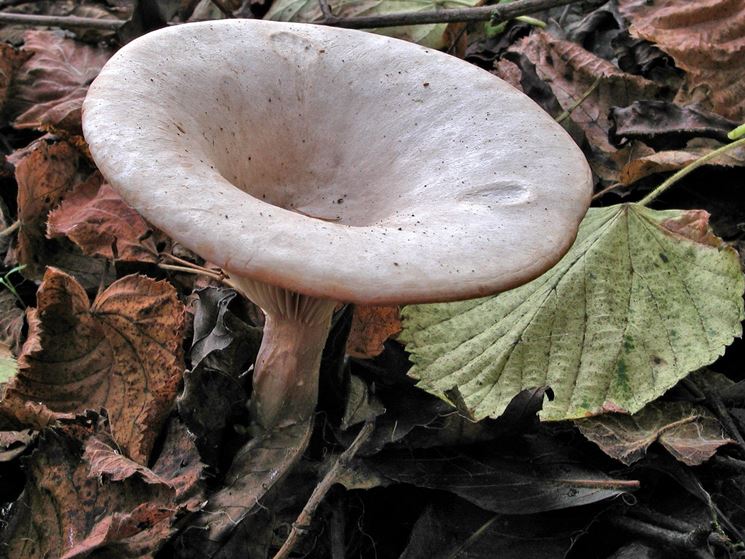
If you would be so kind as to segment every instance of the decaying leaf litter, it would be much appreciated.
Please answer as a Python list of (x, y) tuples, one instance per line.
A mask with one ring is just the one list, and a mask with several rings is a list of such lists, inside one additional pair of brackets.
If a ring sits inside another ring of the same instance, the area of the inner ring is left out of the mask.
[[(261, 336), (261, 312), (220, 284), (220, 272), (162, 234), (126, 206), (95, 169), (80, 133), (80, 106), (89, 83), (120, 43), (170, 22), (235, 15), (283, 19), (382, 14), (402, 8), (388, 3), (246, 3), (220, 2), (7, 2), (2, 11), (125, 21), (119, 32), (80, 28), (73, 33), (6, 25), (2, 36), (3, 178), (2, 377), (0, 473), (3, 480), (2, 553), (10, 557), (267, 557), (279, 551), (314, 489), (333, 485), (302, 526), (292, 554), (316, 557), (493, 557), (531, 554), (540, 557), (734, 557), (745, 540), (743, 502), (745, 394), (742, 389), (743, 193), (743, 146), (722, 151), (663, 191), (648, 195), (672, 174), (733, 141), (726, 134), (745, 120), (741, 48), (745, 35), (745, 7), (729, 0), (580, 2), (536, 13), (546, 26), (512, 20), (499, 32), (478, 23), (385, 31), (460, 55), (522, 89), (562, 123), (585, 152), (596, 176), (596, 199), (574, 247), (554, 269), (522, 288), (485, 300), (403, 308), (401, 324), (396, 308), (338, 309), (323, 358), (318, 420), (303, 461), (268, 492), (251, 480), (258, 470), (274, 465), (297, 436), (278, 432), (270, 442), (253, 439), (245, 403), (251, 391), (250, 369)], [(239, 526), (230, 525), (217, 545), (197, 533), (206, 511), (219, 517), (213, 502), (258, 502)], [(367, 440), (353, 442), (362, 424), (376, 426)], [(432, 9), (426, 2), (407, 5), (406, 11)], [(358, 442), (354, 457), (341, 452)]]

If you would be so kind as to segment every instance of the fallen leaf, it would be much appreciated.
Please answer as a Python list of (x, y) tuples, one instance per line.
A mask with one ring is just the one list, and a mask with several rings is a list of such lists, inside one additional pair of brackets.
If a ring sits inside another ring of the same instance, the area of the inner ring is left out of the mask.
[(586, 529), (592, 521), (594, 513), (589, 511), (549, 513), (514, 516), (497, 515), (456, 499), (454, 501), (438, 502), (427, 507), (414, 525), (408, 544), (399, 559), (427, 559), (447, 557), (458, 557), (472, 559), (523, 559), (527, 557), (534, 559), (554, 559), (565, 557), (575, 543), (576, 535)]
[(17, 49), (11, 45), (6, 43), (0, 43), (0, 113), (5, 114), (5, 107), (9, 97), (9, 92), (16, 73), (18, 69), (29, 55), (26, 53), (22, 53)]
[(590, 209), (582, 223), (575, 244), (558, 264), (535, 281), (497, 296), (457, 303), (409, 306), (403, 309), (404, 329), (399, 338), (405, 342), (414, 365), (409, 374), (419, 380), (418, 386), (441, 397), (456, 386), (476, 419), (500, 416), (512, 397), (527, 387), (550, 386), (555, 400), (546, 403), (540, 415), (543, 420), (573, 419), (613, 411), (637, 412), (691, 372), (714, 361), (741, 331), (745, 282), (736, 252), (710, 233), (705, 211), (654, 211), (635, 203)]
[(7, 106), (14, 117), (13, 125), (18, 128), (34, 128), (43, 130), (60, 129), (76, 134), (81, 134), (81, 109), (88, 87), (112, 53), (108, 48), (94, 47), (66, 38), (61, 33), (34, 30), (26, 32), (23, 52), (31, 53), (30, 57), (19, 69), (12, 90), (12, 98)]
[(23, 272), (38, 275), (43, 273), (44, 259), (48, 251), (45, 245), (45, 235), (47, 214), (58, 205), (62, 198), (81, 178), (79, 171), (79, 161), (80, 155), (77, 149), (66, 141), (57, 141), (49, 136), (35, 142), (21, 152), (14, 154), (15, 176), (18, 186), (18, 218), (20, 222), (17, 255), (18, 261), (28, 267)]
[(106, 262), (101, 259), (85, 257), (75, 245), (65, 239), (50, 240), (46, 238), (46, 224), (48, 213), (60, 203), (61, 199), (90, 174), (89, 170), (78, 150), (69, 142), (48, 135), (11, 154), (9, 159), (15, 166), (15, 177), (18, 184), (18, 216), (20, 226), (13, 260), (25, 265), (21, 274), (31, 279), (40, 280), (47, 266), (56, 266), (73, 275), (87, 288), (98, 287), (106, 274)]
[(184, 389), (177, 402), (179, 413), (191, 432), (196, 435), (199, 449), (206, 462), (215, 465), (219, 459), (224, 437), (232, 431), (228, 427), (239, 418), (246, 420), (248, 393), (248, 378), (245, 374), (254, 360), (261, 342), (261, 330), (246, 323), (231, 310), (231, 304), (238, 302), (236, 291), (226, 288), (206, 288), (196, 291), (198, 298), (195, 304), (194, 333), (191, 353), (192, 369), (184, 374)]
[(677, 0), (658, 0), (653, 3), (636, 0), (619, 0), (619, 11), (632, 22), (630, 29), (632, 35), (646, 39), (671, 56), (678, 67), (686, 71), (686, 82), (675, 100), (684, 105), (691, 100), (705, 103), (715, 112), (739, 122), (745, 121), (745, 59), (742, 55), (745, 44), (745, 5), (737, 0), (699, 0), (695, 2), (681, 2)]
[(153, 263), (158, 261), (158, 252), (153, 237), (153, 231), (150, 225), (116, 193), (108, 183), (103, 182), (101, 175), (96, 173), (76, 186), (59, 207), (49, 213), (47, 224), (47, 233), (48, 237), (66, 236), (78, 245), (86, 255), (99, 256), (112, 260)]
[(84, 290), (73, 278), (51, 267), (47, 272), (37, 294), (37, 309), (28, 310), (29, 334), (19, 358), (20, 371), (8, 388), (29, 401), (43, 403), (55, 412), (81, 412), (88, 409), (107, 409), (115, 440), (127, 456), (141, 464), (146, 464), (159, 428), (175, 399), (183, 370), (181, 343), (185, 311), (170, 284), (135, 275), (118, 280), (101, 293), (91, 306)]
[(89, 476), (88, 465), (82, 458), (84, 441), (93, 436), (105, 436), (99, 418), (93, 414), (66, 424), (56, 430), (47, 430), (40, 439), (36, 449), (25, 461), (26, 485), (20, 499), (11, 508), (5, 535), (5, 551), (8, 557), (22, 557), (26, 559), (45, 559), (51, 557), (85, 557), (94, 549), (106, 549), (100, 557), (122, 558), (127, 557), (150, 558), (170, 534), (170, 524), (175, 511), (173, 503), (173, 490), (164, 486), (145, 483), (140, 477), (131, 477), (117, 483)]
[(639, 100), (626, 107), (613, 107), (610, 111), (611, 128), (610, 133), (611, 139), (618, 144), (624, 139), (628, 140), (639, 139), (656, 150), (677, 149), (684, 147), (689, 140), (698, 137), (712, 138), (723, 143), (729, 143), (727, 135), (738, 123), (694, 106), (681, 107), (666, 101)]
[(659, 93), (659, 88), (655, 83), (635, 75), (625, 73), (609, 62), (596, 56), (575, 43), (558, 39), (543, 31), (536, 30), (509, 50), (524, 55), (534, 64), (539, 77), (546, 82), (564, 111), (569, 109), (589, 91), (596, 80), (600, 80), (595, 90), (571, 112), (570, 119), (583, 130), (589, 144), (588, 158), (593, 171), (605, 180), (616, 181), (621, 166), (633, 156), (643, 155), (652, 151), (633, 144), (619, 149), (608, 140), (609, 121), (607, 117), (612, 106), (626, 106), (637, 100), (655, 98)]
[(373, 306), (357, 305), (354, 309), (351, 328), (347, 341), (347, 353), (353, 357), (362, 358), (371, 358), (380, 354), (384, 349), (384, 342), (391, 337), (401, 331), (400, 315), (400, 306)]
[(169, 424), (163, 447), (152, 469), (131, 460), (118, 451), (112, 441), (105, 438), (91, 437), (85, 443), (83, 458), (90, 466), (89, 476), (100, 478), (104, 476), (110, 481), (121, 481), (136, 475), (146, 483), (165, 486), (174, 490), (174, 503), (183, 509), (196, 510), (203, 500), (201, 481), (203, 466), (192, 436), (178, 420), (172, 420)]
[(526, 445), (516, 453), (500, 447), (471, 455), (458, 449), (443, 448), (426, 450), (390, 452), (363, 460), (364, 466), (397, 483), (405, 483), (425, 488), (449, 491), (483, 509), (502, 514), (528, 514), (576, 507), (615, 497), (636, 487), (636, 482), (614, 479), (599, 470), (586, 466), (583, 460), (571, 457), (561, 444), (545, 436), (526, 440)]
[[(623, 166), (619, 178), (619, 182), (624, 185), (628, 185), (652, 174), (679, 170), (696, 160), (712, 151), (717, 145), (708, 145), (713, 141), (706, 141), (692, 140), (685, 149), (668, 151), (661, 151), (634, 159)], [(745, 166), (745, 149), (740, 148), (722, 154), (708, 161), (707, 165), (726, 167)]]
[[(400, 12), (432, 11), (436, 9), (467, 8), (481, 4), (481, 0), (329, 0), (328, 5), (333, 14), (338, 17), (349, 17), (390, 14)], [(433, 48), (448, 47), (448, 24), (423, 24), (369, 30)], [(319, 2), (315, 0), (279, 0), (273, 3), (265, 19), (280, 21), (289, 21), (313, 23), (323, 21), (323, 16)]]
[(199, 557), (213, 557), (214, 548), (227, 539), (232, 531), (248, 516), (263, 506), (262, 501), (266, 498), (268, 493), (278, 487), (288, 473), (299, 460), (308, 444), (312, 429), (312, 420), (304, 423), (296, 423), (267, 432), (250, 440), (237, 453), (226, 476), (222, 487), (211, 495), (202, 515), (193, 520), (190, 528), (197, 539), (189, 544), (199, 550)]
[(19, 306), (17, 298), (8, 289), (0, 288), (0, 345), (7, 347), (11, 355), (17, 355), (20, 348), (25, 313)]
[(659, 442), (677, 459), (690, 466), (699, 465), (713, 456), (719, 447), (734, 442), (725, 436), (720, 422), (704, 408), (685, 402), (653, 402), (634, 415), (607, 414), (599, 417), (582, 420), (575, 422), (584, 436), (599, 446), (603, 452), (627, 465), (634, 463), (644, 457), (649, 446), (655, 442)]

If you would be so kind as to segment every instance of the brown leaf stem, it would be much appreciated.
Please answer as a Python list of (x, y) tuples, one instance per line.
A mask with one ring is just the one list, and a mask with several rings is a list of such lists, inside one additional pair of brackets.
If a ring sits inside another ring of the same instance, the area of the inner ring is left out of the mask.
[(15, 222), (1, 231), (0, 232), (0, 237), (3, 237), (8, 236), (15, 232), (15, 231), (19, 229), (20, 225), (20, 220), (16, 220)]
[(348, 448), (342, 452), (321, 481), (316, 487), (303, 509), (292, 526), (289, 536), (273, 559), (286, 559), (290, 554), (307, 527), (310, 523), (316, 510), (332, 486), (336, 484), (340, 476), (346, 469), (349, 463), (374, 431), (374, 422), (368, 422), (362, 428)]

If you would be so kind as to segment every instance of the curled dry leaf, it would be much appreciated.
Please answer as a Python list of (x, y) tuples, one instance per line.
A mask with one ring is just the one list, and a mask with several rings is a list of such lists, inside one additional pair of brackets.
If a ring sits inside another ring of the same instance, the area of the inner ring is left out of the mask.
[[(685, 149), (678, 150), (662, 151), (637, 158), (623, 166), (618, 181), (625, 185), (631, 184), (647, 176), (657, 173), (679, 170), (703, 156), (707, 154), (720, 145), (712, 140), (692, 140)], [(745, 149), (739, 148), (722, 154), (707, 162), (708, 165), (728, 167), (745, 166)]]
[(681, 2), (677, 0), (659, 0), (652, 3), (636, 0), (619, 0), (620, 12), (631, 21), (630, 33), (635, 36), (651, 41), (673, 58), (677, 66), (687, 72), (686, 81), (676, 100), (683, 102), (693, 100), (704, 102), (717, 113), (740, 122), (745, 119), (745, 58), (742, 53), (745, 48), (745, 4), (738, 0), (699, 0), (695, 2)]
[(81, 133), (81, 109), (88, 87), (112, 53), (109, 49), (90, 46), (65, 37), (61, 34), (48, 31), (27, 31), (23, 51), (32, 54), (19, 70), (12, 91), (12, 99), (8, 107), (14, 118), (13, 125), (18, 128), (60, 129), (77, 134)]
[(383, 343), (392, 336), (400, 332), (402, 327), (399, 314), (400, 310), (399, 306), (374, 306), (356, 305), (354, 311), (351, 328), (347, 342), (346, 352), (353, 357), (364, 358), (371, 358), (380, 354), (384, 349)]
[(153, 237), (153, 231), (149, 224), (116, 193), (110, 185), (104, 182), (100, 174), (96, 173), (86, 180), (77, 185), (71, 194), (67, 196), (60, 206), (49, 214), (47, 225), (47, 233), (49, 237), (66, 236), (78, 245), (86, 255), (99, 256), (112, 260), (140, 262), (158, 262), (158, 252)]
[(107, 408), (115, 441), (128, 457), (142, 464), (146, 463), (159, 428), (173, 403), (183, 370), (183, 359), (181, 347), (185, 311), (170, 284), (135, 275), (119, 279), (97, 297), (92, 306), (82, 287), (70, 276), (52, 267), (47, 272), (37, 295), (38, 308), (28, 310), (29, 334), (19, 358), (20, 371), (8, 388), (29, 402), (41, 402), (56, 412), (81, 412), (87, 409)]
[(619, 143), (624, 139), (630, 140), (639, 139), (657, 150), (666, 149), (677, 149), (685, 146), (688, 140), (699, 137), (711, 138), (725, 143), (729, 142), (727, 134), (739, 124), (716, 114), (694, 106), (681, 107), (670, 102), (642, 100), (637, 101), (626, 107), (612, 107), (610, 113), (610, 119), (612, 123), (610, 134), (613, 141)]
[(643, 458), (649, 446), (656, 441), (660, 443), (677, 459), (690, 466), (701, 464), (713, 456), (718, 448), (733, 441), (726, 437), (720, 422), (704, 408), (685, 402), (656, 402), (646, 406), (639, 412), (633, 415), (610, 414), (575, 422), (583, 435), (596, 444), (608, 455), (628, 465)]
[(79, 165), (80, 156), (78, 150), (66, 141), (56, 141), (49, 136), (35, 142), (23, 150), (14, 154), (11, 159), (15, 166), (15, 177), (18, 184), (18, 218), (21, 224), (18, 236), (17, 260), (28, 267), (23, 272), (34, 276), (41, 275), (48, 250), (45, 245), (46, 215), (59, 203), (63, 196), (80, 180)]
[(151, 469), (135, 462), (120, 453), (115, 447), (114, 441), (107, 437), (91, 437), (86, 441), (83, 458), (90, 466), (90, 476), (100, 478), (104, 476), (110, 481), (121, 481), (136, 475), (146, 483), (165, 486), (174, 490), (174, 501), (179, 507), (195, 511), (202, 501), (201, 477), (203, 468), (193, 437), (179, 421), (173, 419), (168, 425), (166, 437), (157, 460)]
[(602, 178), (614, 181), (618, 180), (618, 173), (622, 165), (634, 155), (644, 155), (652, 151), (634, 143), (619, 149), (610, 143), (608, 136), (609, 123), (608, 114), (612, 106), (626, 106), (639, 99), (653, 99), (658, 93), (659, 87), (647, 79), (623, 72), (612, 64), (598, 57), (574, 43), (558, 39), (545, 32), (536, 30), (509, 50), (525, 55), (535, 66), (538, 76), (548, 84), (562, 108), (567, 111), (592, 87), (596, 79), (600, 79), (598, 86), (571, 114), (570, 119), (582, 128), (590, 147), (588, 158), (593, 170)]
[(127, 557), (150, 558), (170, 533), (171, 519), (175, 511), (173, 501), (174, 491), (166, 486), (150, 484), (135, 476), (116, 482), (90, 476), (88, 463), (82, 460), (83, 446), (86, 440), (94, 436), (107, 437), (96, 415), (90, 415), (53, 430), (47, 430), (41, 438), (36, 449), (25, 462), (26, 484), (22, 496), (12, 509), (4, 537), (5, 551), (8, 557), (35, 559), (54, 557), (85, 557), (95, 549), (105, 549), (100, 556), (114, 558)]

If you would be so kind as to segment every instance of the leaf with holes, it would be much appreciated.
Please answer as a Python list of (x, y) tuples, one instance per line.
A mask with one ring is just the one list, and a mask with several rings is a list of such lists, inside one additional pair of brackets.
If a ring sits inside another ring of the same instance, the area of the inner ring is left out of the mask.
[(608, 455), (628, 465), (643, 458), (649, 446), (656, 441), (663, 446), (678, 460), (690, 466), (699, 465), (712, 457), (720, 446), (735, 442), (725, 436), (722, 425), (706, 408), (685, 402), (653, 402), (634, 415), (616, 414), (607, 414), (600, 417), (578, 420), (576, 424), (584, 436), (596, 444)]
[(456, 386), (466, 406), (476, 418), (497, 417), (520, 390), (547, 385), (554, 391), (554, 400), (546, 404), (540, 416), (545, 420), (573, 419), (614, 411), (636, 412), (691, 372), (715, 360), (741, 331), (745, 282), (736, 252), (715, 236), (708, 227), (708, 214), (703, 211), (654, 211), (635, 203), (591, 209), (582, 223), (574, 246), (554, 268), (530, 283), (497, 296), (457, 303), (405, 307), (403, 332), (399, 338), (405, 342), (415, 364), (409, 374), (419, 380), (419, 387), (443, 398)]
[(88, 409), (107, 409), (116, 443), (128, 457), (145, 465), (160, 427), (174, 402), (184, 368), (181, 345), (185, 312), (170, 284), (135, 275), (118, 280), (101, 293), (91, 305), (83, 288), (70, 276), (50, 267), (37, 295), (38, 308), (28, 311), (29, 333), (19, 358), (20, 371), (8, 386), (8, 392), (28, 402), (40, 402), (54, 412), (78, 413)]

